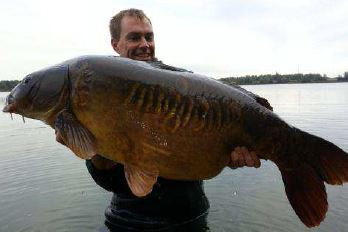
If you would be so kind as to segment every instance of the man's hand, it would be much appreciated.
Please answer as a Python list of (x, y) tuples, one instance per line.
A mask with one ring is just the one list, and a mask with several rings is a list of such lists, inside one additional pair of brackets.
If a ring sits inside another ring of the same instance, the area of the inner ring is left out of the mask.
[(91, 158), (91, 161), (96, 168), (100, 170), (108, 170), (115, 166), (117, 163), (111, 160), (105, 158), (97, 154)]
[(234, 169), (247, 166), (248, 167), (252, 167), (259, 168), (261, 164), (260, 161), (259, 157), (257, 155), (254, 151), (249, 152), (247, 148), (245, 147), (236, 147), (230, 156), (230, 161), (228, 165), (230, 168)]

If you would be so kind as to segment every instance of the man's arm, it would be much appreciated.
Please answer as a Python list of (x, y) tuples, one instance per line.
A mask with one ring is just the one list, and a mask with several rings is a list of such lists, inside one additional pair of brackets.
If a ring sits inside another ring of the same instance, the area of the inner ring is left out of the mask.
[(86, 165), (89, 172), (94, 181), (101, 187), (106, 190), (116, 193), (121, 193), (130, 192), (129, 188), (124, 175), (124, 170), (123, 165), (115, 163), (115, 162), (107, 159), (99, 155), (95, 155), (91, 160), (86, 160)]

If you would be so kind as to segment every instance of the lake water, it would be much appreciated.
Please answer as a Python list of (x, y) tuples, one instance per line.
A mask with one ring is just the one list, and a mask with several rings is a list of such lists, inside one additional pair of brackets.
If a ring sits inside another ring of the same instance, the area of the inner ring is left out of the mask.
[[(90, 177), (83, 161), (78, 158), (67, 149), (55, 141), (54, 131), (39, 121), (27, 119), (24, 124), (20, 116), (15, 116), (13, 121), (8, 114), (0, 113), (0, 231), (95, 231), (103, 224), (104, 212), (112, 195), (98, 187)], [(262, 162), (261, 169), (245, 168), (234, 170), (226, 169), (217, 177), (205, 182), (205, 189), (211, 205), (208, 220), (208, 225), (211, 231), (314, 231), (348, 231), (348, 223), (346, 218), (348, 214), (348, 185), (342, 186), (327, 186), (329, 209), (325, 220), (320, 226), (310, 230), (303, 225), (294, 212), (287, 200), (279, 171), (272, 162)], [(277, 114), (291, 124), (301, 129), (322, 137), (335, 143), (344, 150), (348, 152), (348, 83), (335, 83), (331, 84), (305, 84), (243, 86), (247, 89), (268, 99)], [(0, 108), (2, 109), (7, 93), (0, 93)]]

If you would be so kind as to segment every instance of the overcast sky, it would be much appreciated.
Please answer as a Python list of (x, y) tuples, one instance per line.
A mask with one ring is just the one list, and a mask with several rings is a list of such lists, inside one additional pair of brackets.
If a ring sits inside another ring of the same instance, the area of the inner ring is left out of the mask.
[(316, 73), (325, 74), (330, 77), (341, 75), (348, 70), (348, 1), (344, 0), (229, 0), (166, 0), (141, 1), (131, 0), (118, 1), (114, 0), (99, 1), (77, 0), (61, 0), (57, 1), (37, 0), (1, 0), (0, 7), (0, 80), (19, 80), (29, 73), (77, 56), (92, 54), (115, 54), (111, 48), (108, 27), (109, 19), (120, 10), (132, 7), (142, 9), (151, 19), (155, 33), (156, 53), (158, 58), (168, 64), (181, 67), (216, 78), (241, 75), (285, 73)]

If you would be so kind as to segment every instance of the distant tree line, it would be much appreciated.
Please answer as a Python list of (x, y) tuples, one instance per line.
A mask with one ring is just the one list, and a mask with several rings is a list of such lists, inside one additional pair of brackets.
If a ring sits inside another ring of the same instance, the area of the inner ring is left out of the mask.
[(0, 92), (7, 92), (9, 91), (17, 85), (20, 81), (16, 80), (7, 80), (3, 81), (0, 81)]
[[(239, 77), (233, 77), (221, 78), (220, 81), (229, 84), (247, 85), (254, 84), (270, 84), (293, 83), (311, 83), (334, 82), (348, 82), (348, 72), (345, 72), (344, 74), (334, 78), (329, 78), (325, 75), (315, 74), (283, 74), (275, 73), (277, 74), (255, 75), (250, 75)], [(0, 81), (0, 92), (5, 92), (9, 91), (17, 85), (21, 81), (15, 80), (7, 80), (3, 81)]]
[(220, 80), (225, 83), (230, 84), (246, 85), (255, 84), (273, 84), (296, 83), (315, 83), (336, 82), (340, 81), (341, 82), (348, 81), (348, 72), (345, 72), (343, 76), (339, 76), (335, 78), (330, 78), (325, 75), (315, 74), (300, 74), (302, 73), (294, 74), (283, 74), (275, 73), (277, 74), (255, 75), (250, 75), (239, 77), (233, 77), (221, 78)]
[(337, 81), (344, 82), (348, 82), (348, 72), (345, 72), (343, 76), (341, 76), (337, 77)]

